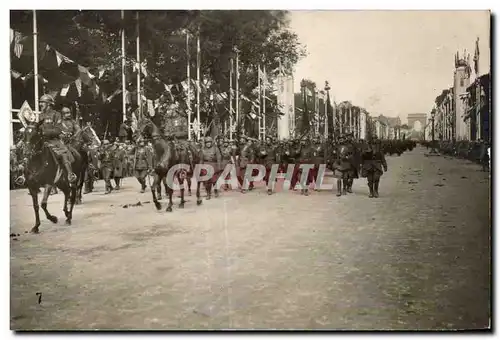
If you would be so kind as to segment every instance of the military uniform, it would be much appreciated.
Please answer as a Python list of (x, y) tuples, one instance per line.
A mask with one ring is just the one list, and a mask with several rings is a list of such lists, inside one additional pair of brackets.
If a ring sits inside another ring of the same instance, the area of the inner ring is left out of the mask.
[(273, 164), (275, 164), (277, 160), (277, 147), (274, 143), (273, 139), (270, 136), (266, 137), (266, 142), (261, 150), (261, 155), (264, 150), (263, 166), (264, 164), (266, 171), (264, 179), (268, 188), (268, 194), (272, 194), (272, 190), (269, 186), (269, 182), (272, 168)]
[(135, 157), (134, 161), (135, 165), (134, 172), (135, 170), (135, 176), (141, 185), (141, 193), (145, 192), (146, 186), (146, 178), (148, 171), (152, 171), (153, 167), (153, 156), (148, 148), (142, 144), (136, 147), (134, 151)]
[[(242, 136), (240, 139), (243, 145), (240, 146), (239, 151), (238, 164), (238, 168), (239, 172), (238, 177), (239, 182), (242, 188), (242, 193), (247, 191), (243, 188), (245, 177), (246, 168), (248, 164), (253, 164), (255, 157), (254, 149), (251, 141), (246, 136)], [(249, 189), (252, 190), (253, 188), (253, 182), (250, 182)]]
[[(212, 185), (216, 183), (218, 178), (223, 170), (221, 167), (222, 161), (220, 150), (213, 141), (211, 137), (206, 137), (204, 140), (204, 144), (202, 150), (203, 160), (205, 164), (210, 165), (214, 169), (214, 173), (211, 179), (210, 179), (205, 182), (205, 186), (207, 191), (207, 199), (211, 199), (211, 189)], [(217, 188), (214, 192), (215, 197), (218, 197), (219, 193)], [(207, 175), (204, 170), (202, 175)]]
[(104, 140), (100, 152), (99, 157), (101, 164), (101, 168), (102, 176), (105, 182), (105, 190), (106, 190), (105, 194), (110, 194), (113, 189), (111, 182), (111, 178), (113, 174), (113, 170), (114, 154), (113, 145), (110, 144), (108, 140)]
[[(71, 165), (75, 160), (69, 149), (62, 141), (60, 137), (62, 130), (62, 118), (60, 113), (54, 110), (49, 105), (48, 109), (40, 113), (39, 121), (43, 120), (43, 123), (41, 127), (43, 135), (50, 150), (54, 153), (56, 157), (62, 164), (67, 173), (69, 182), (74, 182), (77, 178), (75, 174), (73, 173)], [(40, 100), (41, 103), (46, 103), (50, 105), (54, 105), (54, 101), (52, 97), (48, 95), (44, 95)]]
[(85, 189), (84, 194), (92, 192), (94, 188), (94, 182), (98, 179), (98, 175), (97, 175), (99, 167), (98, 155), (98, 151), (96, 147), (89, 147), (88, 152), (88, 168), (85, 175)]
[(115, 143), (113, 151), (114, 155), (113, 156), (113, 175), (116, 186), (115, 189), (118, 190), (120, 189), (120, 184), (121, 180), (124, 176), (126, 160), (126, 153), (123, 146), (119, 143)]
[(381, 145), (380, 140), (374, 138), (365, 150), (363, 150), (362, 157), (362, 177), (366, 177), (368, 182), (368, 186), (370, 191), (369, 197), (379, 197), (378, 191), (380, 178), (383, 173), (382, 167), (387, 172), (387, 162), (386, 162), (383, 150), (381, 149)]

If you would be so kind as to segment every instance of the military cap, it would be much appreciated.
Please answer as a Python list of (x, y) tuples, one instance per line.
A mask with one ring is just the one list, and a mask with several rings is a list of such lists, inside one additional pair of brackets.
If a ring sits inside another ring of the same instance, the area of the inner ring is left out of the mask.
[(40, 103), (45, 102), (45, 103), (54, 104), (54, 99), (51, 95), (47, 94), (44, 94), (40, 99), (39, 101)]

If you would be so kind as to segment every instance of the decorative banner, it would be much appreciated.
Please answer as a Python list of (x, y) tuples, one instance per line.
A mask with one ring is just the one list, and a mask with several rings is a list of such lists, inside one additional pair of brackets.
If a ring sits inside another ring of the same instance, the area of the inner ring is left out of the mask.
[(17, 72), (18, 71), (11, 70), (11, 76), (15, 79), (17, 79), (21, 77), (21, 73)]
[(29, 124), (33, 123), (37, 121), (37, 116), (32, 110), (27, 101), (24, 101), (24, 102), (18, 114), (19, 119), (25, 128)]
[(21, 42), (23, 39), (22, 35), (20, 32), (14, 31), (14, 54), (19, 58), (21, 57), (23, 49), (23, 45)]
[(65, 84), (61, 90), (60, 95), (63, 97), (65, 97), (67, 94), (69, 90), (70, 86), (70, 84)]
[(74, 83), (75, 83), (79, 97), (81, 97), (82, 91), (82, 82), (80, 78), (79, 78), (77, 79), (76, 79)]
[(75, 63), (72, 60), (58, 52), (59, 51), (55, 51), (56, 55), (57, 62), (58, 66), (60, 66), (62, 62), (67, 63)]

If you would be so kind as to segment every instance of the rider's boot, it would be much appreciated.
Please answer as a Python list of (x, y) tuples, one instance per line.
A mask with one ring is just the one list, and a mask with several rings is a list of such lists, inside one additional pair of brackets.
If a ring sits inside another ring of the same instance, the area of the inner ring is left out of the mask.
[(71, 163), (67, 161), (66, 161), (62, 164), (64, 164), (64, 167), (68, 176), (68, 181), (71, 183), (75, 182), (77, 178), (76, 174), (72, 172)]

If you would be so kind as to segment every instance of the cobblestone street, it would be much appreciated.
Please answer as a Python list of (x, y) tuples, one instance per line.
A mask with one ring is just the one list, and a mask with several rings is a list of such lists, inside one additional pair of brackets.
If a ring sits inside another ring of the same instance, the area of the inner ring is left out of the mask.
[[(104, 196), (103, 181), (97, 183), (97, 192), (84, 196), (84, 204), (75, 207), (72, 227), (63, 225), (62, 194), (49, 197), (49, 211), (60, 219), (57, 225), (43, 218), (39, 236), (26, 233), (34, 224), (34, 215), (28, 190), (11, 191), (11, 233), (21, 235), (11, 239), (11, 329), (250, 329), (475, 329), (488, 327), (490, 314), (490, 208), (489, 175), (469, 161), (440, 157), (424, 157), (425, 148), (417, 148), (398, 157), (387, 157), (389, 170), (381, 179), (379, 199), (369, 199), (366, 179), (355, 180), (352, 194), (338, 198), (333, 191), (312, 192), (308, 198), (297, 192), (279, 192), (269, 197), (262, 185), (245, 195), (233, 190), (197, 206), (195, 196), (188, 197), (185, 209), (178, 209), (179, 198), (175, 198), (173, 213), (165, 212), (165, 197), (162, 211), (156, 212), (149, 191), (140, 195), (137, 180), (126, 178), (121, 191)], [(42, 292), (40, 305), (36, 292)], [(333, 184), (333, 178), (327, 176), (326, 181)]]

